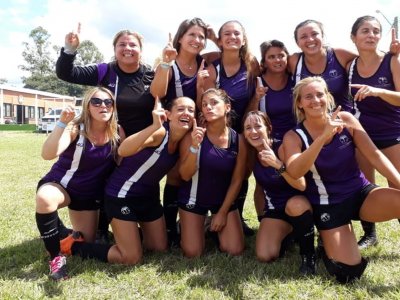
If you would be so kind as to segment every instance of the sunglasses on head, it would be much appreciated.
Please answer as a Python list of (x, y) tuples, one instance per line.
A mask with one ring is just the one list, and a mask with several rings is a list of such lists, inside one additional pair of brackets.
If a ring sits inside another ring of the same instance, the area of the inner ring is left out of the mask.
[(104, 102), (104, 105), (108, 108), (112, 107), (114, 102), (114, 100), (112, 99), (105, 99), (95, 98), (91, 98), (89, 103), (96, 107), (100, 107)]

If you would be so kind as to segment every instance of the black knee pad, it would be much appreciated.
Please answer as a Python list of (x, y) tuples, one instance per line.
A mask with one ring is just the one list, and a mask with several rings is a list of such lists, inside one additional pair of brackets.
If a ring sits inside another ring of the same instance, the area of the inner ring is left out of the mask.
[(336, 277), (336, 280), (341, 283), (349, 283), (355, 280), (355, 279), (359, 279), (364, 272), (368, 263), (366, 259), (362, 257), (361, 262), (356, 265), (349, 265), (339, 262), (333, 260), (328, 258), (324, 252), (322, 256), (326, 268), (329, 274)]

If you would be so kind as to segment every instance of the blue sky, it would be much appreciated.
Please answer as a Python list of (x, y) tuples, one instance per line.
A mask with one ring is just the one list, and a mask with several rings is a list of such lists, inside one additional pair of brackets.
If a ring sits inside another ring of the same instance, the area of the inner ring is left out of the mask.
[[(42, 26), (50, 33), (52, 45), (63, 46), (65, 34), (76, 27), (78, 22), (82, 23), (81, 40), (88, 39), (95, 43), (107, 60), (112, 56), (112, 39), (115, 33), (122, 29), (130, 29), (140, 32), (145, 38), (144, 52), (145, 60), (151, 64), (167, 42), (169, 32), (175, 33), (181, 21), (188, 18), (199, 17), (214, 27), (216, 31), (226, 20), (237, 19), (243, 24), (247, 32), (251, 50), (259, 59), (259, 46), (264, 40), (279, 39), (286, 44), (290, 52), (299, 51), (293, 39), (293, 31), (296, 25), (306, 19), (317, 19), (325, 25), (326, 42), (334, 47), (354, 49), (349, 37), (351, 27), (357, 17), (364, 15), (373, 15), (379, 18), (383, 27), (383, 39), (380, 46), (386, 51), (390, 42), (389, 23), (375, 10), (380, 9), (390, 21), (396, 16), (400, 16), (400, 6), (397, 0), (342, 0), (330, 1), (312, 0), (248, 1), (228, 0), (178, 0), (158, 1), (146, 0), (142, 1), (128, 0), (11, 0), (0, 2), (0, 78), (7, 78), (9, 85), (22, 86), (21, 77), (26, 75), (17, 67), (25, 62), (22, 60), (23, 42), (29, 41), (29, 32), (37, 26)], [(215, 49), (209, 46), (209, 50)]]

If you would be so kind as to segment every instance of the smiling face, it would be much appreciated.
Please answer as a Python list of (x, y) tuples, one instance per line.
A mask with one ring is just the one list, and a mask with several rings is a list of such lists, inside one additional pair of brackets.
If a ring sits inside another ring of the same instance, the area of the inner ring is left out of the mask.
[(172, 130), (181, 128), (182, 129), (188, 130), (192, 127), (195, 114), (195, 104), (193, 100), (187, 97), (180, 97), (175, 99), (172, 105), (170, 110), (166, 112)]
[(269, 135), (270, 130), (270, 126), (267, 125), (267, 119), (263, 118), (257, 111), (249, 113), (244, 122), (244, 136), (250, 145), (257, 149), (263, 149), (263, 140), (265, 140), (269, 146), (273, 143)]
[(114, 48), (114, 52), (115, 58), (119, 65), (123, 67), (123, 66), (138, 65), (140, 61), (141, 57), (141, 44), (139, 40), (134, 34), (125, 33), (120, 35), (118, 39), (115, 42)]
[(224, 51), (233, 50), (240, 50), (240, 49), (244, 44), (245, 46), (245, 39), (243, 29), (241, 25), (239, 23), (235, 22), (228, 22), (222, 26), (219, 32), (219, 36), (218, 43), (219, 47)]
[(205, 29), (197, 25), (194, 25), (187, 30), (179, 40), (178, 42), (180, 45), (180, 51), (183, 50), (196, 55), (200, 53), (200, 51), (204, 49), (206, 41), (206, 34)]
[(354, 35), (352, 32), (351, 38), (357, 48), (359, 52), (367, 50), (365, 51), (371, 50), (375, 51), (381, 38), (381, 26), (379, 22), (375, 19), (371, 19), (360, 22), (360, 23)]
[(270, 47), (266, 52), (264, 58), (264, 66), (263, 66), (268, 72), (277, 73), (285, 73), (287, 68), (287, 57), (288, 57), (286, 53), (282, 48), (276, 47)]
[(296, 29), (296, 42), (300, 49), (306, 54), (312, 54), (320, 52), (323, 46), (323, 33), (321, 28), (318, 23), (310, 22)]

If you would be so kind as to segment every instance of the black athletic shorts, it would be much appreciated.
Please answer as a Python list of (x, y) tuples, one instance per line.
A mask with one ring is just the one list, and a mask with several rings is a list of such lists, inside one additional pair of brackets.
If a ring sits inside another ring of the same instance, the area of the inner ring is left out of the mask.
[(373, 184), (369, 184), (354, 195), (350, 198), (338, 204), (322, 205), (312, 205), (313, 211), (314, 221), (316, 226), (318, 230), (327, 230), (340, 227), (347, 224), (351, 223), (351, 220), (360, 220), (359, 216), (359, 212), (362, 205), (368, 195), (370, 191), (378, 187), (377, 185)]
[(163, 216), (163, 208), (160, 202), (159, 197), (135, 197), (119, 198), (105, 195), (105, 210), (110, 222), (114, 218), (121, 220), (127, 221), (140, 222), (151, 222), (157, 220)]
[[(217, 205), (209, 207), (205, 207), (197, 204), (193, 205), (184, 204), (178, 203), (179, 208), (186, 211), (200, 215), (207, 215), (208, 211), (209, 211), (213, 214), (219, 213), (218, 212), (222, 205)], [(235, 202), (234, 204), (232, 204), (229, 210), (229, 212), (230, 212), (237, 209), (237, 206)]]
[(69, 209), (77, 211), (92, 210), (98, 210), (103, 204), (103, 198), (100, 199), (96, 199), (84, 197), (80, 196), (72, 195), (67, 191), (69, 190), (64, 189), (60, 183), (55, 181), (49, 181), (42, 179), (38, 182), (37, 189), (37, 190), (43, 185), (50, 182), (58, 184), (69, 196), (71, 200), (70, 204), (68, 206)]
[(400, 144), (400, 138), (392, 138), (394, 139), (387, 140), (373, 141), (373, 142), (377, 148), (381, 150), (387, 148), (388, 148), (395, 145)]
[(290, 216), (286, 214), (285, 210), (279, 209), (281, 210), (272, 209), (268, 209), (270, 210), (266, 210), (262, 216), (260, 216), (260, 223), (263, 218), (277, 219), (282, 220), (290, 224), (291, 224), (290, 220)]

